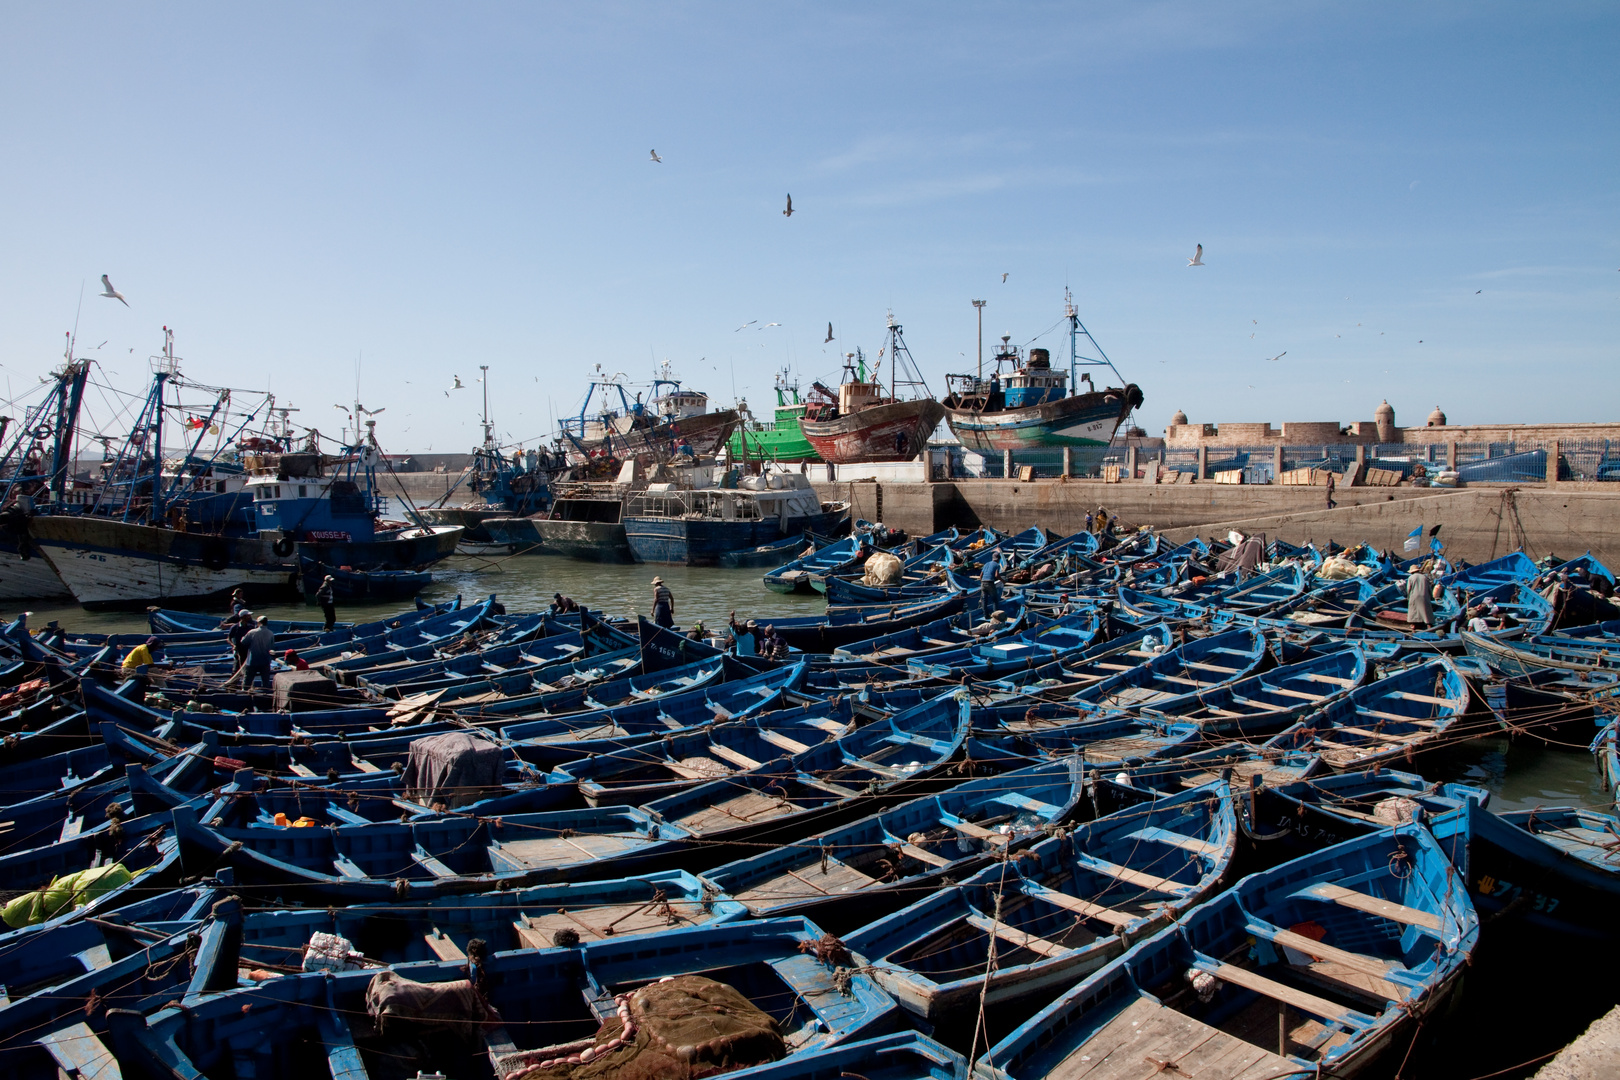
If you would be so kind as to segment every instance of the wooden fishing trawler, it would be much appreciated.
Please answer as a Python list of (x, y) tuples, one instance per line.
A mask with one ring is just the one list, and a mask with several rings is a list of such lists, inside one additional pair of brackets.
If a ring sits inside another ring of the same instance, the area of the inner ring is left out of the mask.
[[(949, 393), (943, 404), (948, 426), (966, 448), (985, 454), (1050, 447), (1071, 448), (1071, 467), (1084, 474), (1096, 471), (1121, 422), (1144, 401), (1141, 389), (1132, 383), (1126, 383), (1081, 323), (1071, 297), (1066, 293), (1066, 317), (1069, 323), (1070, 370), (1067, 374), (1052, 368), (1048, 349), (1030, 348), (1026, 357), (1004, 336), (989, 380), (982, 374), (948, 376)], [(1088, 373), (1078, 373), (1081, 366), (1107, 367), (1124, 385), (1096, 390)], [(1083, 333), (1102, 359), (1081, 358), (1078, 353), (1077, 338)]]
[[(844, 378), (836, 393), (817, 382), (814, 387), (820, 399), (810, 404), (800, 425), (805, 437), (823, 460), (835, 464), (911, 461), (921, 453), (944, 414), (944, 408), (934, 400), (913, 364), (901, 334), (903, 330), (889, 315), (887, 351), (891, 362), (891, 383), (887, 395), (877, 373), (884, 355), (869, 371), (861, 350), (846, 355)], [(921, 396), (901, 400), (900, 387), (921, 391)], [(901, 377), (904, 364), (906, 379)]]

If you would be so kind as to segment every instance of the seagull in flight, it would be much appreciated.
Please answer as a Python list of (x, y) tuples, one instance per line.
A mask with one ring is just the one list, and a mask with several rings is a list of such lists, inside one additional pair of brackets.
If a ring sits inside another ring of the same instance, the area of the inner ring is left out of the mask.
[(754, 325), (758, 320), (752, 320), (735, 329), (734, 332), (735, 333)]
[(658, 154), (655, 149), (650, 151), (651, 157), (651, 161), (655, 163), (662, 163), (662, 159)]
[(1480, 295), (1482, 292), (1482, 290), (1476, 290), (1475, 296), (1476, 295)]
[(1280, 359), (1287, 354), (1285, 349), (1284, 351), (1275, 356), (1267, 359), (1270, 362), (1274, 362)]
[(758, 328), (762, 330), (767, 328), (781, 326), (782, 324), (778, 322), (770, 322)]
[(1009, 273), (1004, 272), (1002, 276), (1002, 283), (1006, 283), (1009, 276)]
[(782, 213), (786, 217), (791, 217), (794, 211), (792, 203), (791, 194), (789, 193), (786, 199), (786, 207)]
[(1197, 246), (1194, 257), (1188, 261), (1188, 266), (1202, 266), (1206, 265), (1202, 260), (1202, 246), (1200, 242)]
[(827, 333), (824, 343), (831, 343), (834, 339), (832, 322), (828, 322)]
[(105, 291), (100, 295), (107, 298), (117, 299), (128, 307), (127, 301), (112, 285), (107, 274), (102, 274), (101, 279)]
[(453, 376), (454, 384), (451, 389), (456, 390), (464, 389), (465, 388), (458, 375)]

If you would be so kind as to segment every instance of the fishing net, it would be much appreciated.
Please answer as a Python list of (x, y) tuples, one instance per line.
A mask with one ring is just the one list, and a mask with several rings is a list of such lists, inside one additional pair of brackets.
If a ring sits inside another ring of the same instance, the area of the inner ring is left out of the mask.
[(12, 899), (0, 912), (0, 919), (13, 928), (42, 923), (62, 913), (90, 903), (109, 892), (130, 882), (134, 876), (120, 864), (110, 864), (54, 878), (51, 883)]
[(871, 586), (885, 586), (895, 584), (901, 580), (903, 569), (903, 562), (896, 556), (886, 552), (878, 552), (869, 557), (863, 565), (865, 572), (862, 583)]
[(774, 1020), (732, 987), (701, 976), (684, 975), (646, 986), (619, 998), (618, 1015), (605, 1021), (593, 1039), (509, 1056), (496, 1070), (503, 1080), (694, 1080), (778, 1060), (786, 1055), (786, 1045)]

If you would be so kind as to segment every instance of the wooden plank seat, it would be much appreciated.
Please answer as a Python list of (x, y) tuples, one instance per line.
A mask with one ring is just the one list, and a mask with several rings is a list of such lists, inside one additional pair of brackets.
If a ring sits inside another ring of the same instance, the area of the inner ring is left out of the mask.
[(802, 753), (810, 749), (809, 745), (777, 732), (766, 729), (759, 729), (760, 738), (791, 753)]
[(1005, 844), (1009, 841), (1010, 837), (1004, 834), (955, 817), (943, 818), (943, 823), (952, 829), (965, 835), (988, 842)]
[(1294, 895), (1324, 900), (1403, 924), (1416, 926), (1439, 935), (1442, 928), (1440, 918), (1434, 914), (1386, 900), (1331, 883), (1320, 883), (1298, 891)]
[(1115, 927), (1123, 927), (1138, 921), (1142, 917), (1117, 910), (1030, 882), (1026, 880), (1020, 888), (1026, 895), (1087, 918), (1095, 919)]
[(805, 786), (844, 798), (851, 798), (858, 797), (861, 793), (856, 790), (811, 776), (805, 773), (798, 773), (795, 778), (799, 783)]
[(428, 948), (442, 961), (466, 961), (466, 955), (455, 943), (455, 942), (436, 927), (432, 927), (429, 933), (423, 935), (423, 939)]
[(1251, 991), (1309, 1014), (1331, 1022), (1360, 1026), (1371, 1022), (1372, 1018), (1331, 1001), (1286, 985), (1244, 968), (1200, 956), (1194, 961), (1193, 966), (1214, 976), (1222, 981)]
[(906, 855), (925, 864), (937, 867), (949, 865), (952, 860), (921, 848), (908, 842), (900, 844), (900, 850)]
[(1353, 688), (1356, 684), (1354, 680), (1341, 677), (1315, 673), (1311, 673), (1300, 677), (1307, 680), (1327, 683), (1346, 688)]
[(1222, 851), (1220, 847), (1187, 835), (1156, 827), (1146, 827), (1127, 834), (1126, 839), (1155, 841), (1210, 857), (1218, 857)]
[(1191, 668), (1218, 673), (1222, 675), (1234, 675), (1238, 670), (1204, 662), (1185, 660), (1183, 666)]
[(740, 752), (718, 743), (711, 742), (708, 747), (710, 753), (742, 769), (748, 770), (761, 768), (762, 763)]
[(1082, 852), (1078, 857), (1079, 864), (1086, 869), (1147, 889), (1179, 896), (1192, 892), (1195, 887), (1116, 864)]
[(1321, 701), (1324, 695), (1272, 686), (1266, 686), (1266, 691), (1273, 694), (1303, 700), (1317, 702)]
[(1419, 694), (1403, 691), (1394, 691), (1392, 695), (1404, 700), (1427, 704), (1431, 704), (1447, 708), (1455, 708), (1461, 705), (1460, 701), (1453, 699)]
[(1404, 970), (1403, 966), (1388, 960), (1336, 948), (1296, 933), (1264, 924), (1252, 923), (1247, 927), (1251, 934), (1310, 957), (1311, 962), (1296, 967), (1310, 977), (1341, 985), (1354, 991), (1390, 1001), (1403, 1001), (1411, 994), (1411, 989), (1391, 981), (1387, 978), (1392, 972)]
[(1419, 733), (1406, 735), (1377, 731), (1364, 728), (1341, 725), (1331, 730), (1343, 733), (1386, 742), (1397, 743), (1405, 743), (1424, 739), (1429, 737), (1429, 733)]
[(1381, 720), (1412, 724), (1416, 726), (1429, 727), (1438, 727), (1441, 721), (1413, 717), (1370, 709), (1362, 708), (1357, 710), (1357, 715), (1371, 717)]
[(984, 916), (975, 914), (966, 917), (965, 923), (1010, 944), (1047, 957), (1065, 955), (1073, 950)]

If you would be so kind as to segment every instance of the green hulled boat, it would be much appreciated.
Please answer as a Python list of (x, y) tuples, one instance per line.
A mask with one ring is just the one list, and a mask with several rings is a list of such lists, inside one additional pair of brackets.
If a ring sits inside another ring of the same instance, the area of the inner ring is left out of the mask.
[(774, 388), (777, 399), (773, 422), (761, 421), (753, 416), (744, 400), (737, 404), (741, 420), (728, 440), (730, 460), (738, 461), (746, 454), (747, 459), (783, 462), (820, 462), (821, 458), (802, 433), (800, 423), (807, 406), (800, 398), (797, 384), (789, 381), (785, 371), (777, 377)]

